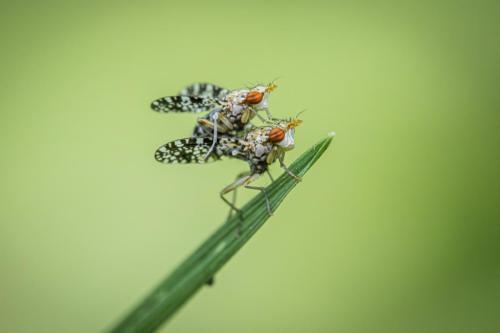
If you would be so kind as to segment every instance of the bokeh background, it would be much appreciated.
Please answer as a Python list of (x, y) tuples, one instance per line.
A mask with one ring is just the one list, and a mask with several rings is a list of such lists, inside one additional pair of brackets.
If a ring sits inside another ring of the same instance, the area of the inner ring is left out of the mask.
[[(224, 221), (227, 211), (217, 192), (248, 166), (239, 161), (226, 161), (209, 165), (167, 166), (154, 162), (153, 152), (161, 143), (189, 135), (196, 115), (162, 115), (149, 111), (150, 100), (177, 92), (183, 85), (202, 80), (233, 88), (278, 78), (279, 87), (270, 99), (274, 116), (292, 116), (304, 109), (302, 126), (296, 130), (297, 148), (286, 157), (291, 161), (333, 129), (338, 134), (330, 148), (257, 235), (219, 272), (214, 288), (204, 288), (160, 332), (496, 332), (500, 330), (499, 144), (500, 5), (499, 1), (254, 1), (249, 2), (183, 1), (102, 2), (2, 1), (0, 11), (0, 140), (1, 144), (0, 231), (0, 332), (97, 332), (109, 328)], [(273, 174), (282, 173), (276, 165)]]

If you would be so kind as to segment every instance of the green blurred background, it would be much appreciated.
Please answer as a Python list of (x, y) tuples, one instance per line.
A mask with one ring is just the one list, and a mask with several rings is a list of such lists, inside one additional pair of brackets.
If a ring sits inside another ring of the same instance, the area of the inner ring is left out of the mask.
[[(196, 115), (162, 115), (149, 111), (150, 100), (176, 92), (185, 85), (200, 80), (234, 88), (279, 77), (279, 87), (270, 99), (274, 116), (291, 116), (307, 108), (296, 134), (297, 147), (286, 157), (289, 162), (332, 130), (338, 133), (331, 147), (258, 234), (217, 275), (215, 287), (202, 289), (161, 332), (499, 332), (500, 324), (499, 162), (500, 2), (456, 1), (451, 2), (415, 1), (315, 2), (311, 1), (191, 2), (181, 1), (101, 2), (2, 1), (0, 11), (1, 60), (0, 93), (1, 182), (0, 193), (0, 332), (94, 332), (109, 328), (224, 221), (227, 211), (217, 192), (248, 166), (240, 161), (226, 161), (209, 165), (167, 166), (154, 162), (153, 152), (161, 143), (189, 135)], [(273, 174), (282, 173), (276, 165)]]

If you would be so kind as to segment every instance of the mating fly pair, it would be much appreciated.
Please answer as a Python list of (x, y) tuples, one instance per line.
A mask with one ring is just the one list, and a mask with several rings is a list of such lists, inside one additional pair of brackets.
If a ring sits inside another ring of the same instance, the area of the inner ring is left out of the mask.
[[(262, 121), (267, 121), (257, 112), (263, 109), (266, 113), (269, 121), (271, 118), (268, 108), (268, 98), (270, 93), (275, 90), (277, 86), (273, 83), (266, 85), (258, 85), (252, 88), (238, 89), (232, 91), (210, 83), (196, 83), (184, 88), (177, 96), (169, 96), (158, 99), (151, 103), (151, 108), (155, 111), (163, 113), (174, 112), (193, 112), (197, 113), (210, 111), (209, 113), (197, 120), (197, 124), (194, 129), (193, 136), (199, 137), (214, 136), (214, 146), (219, 134), (235, 135), (249, 126), (251, 120), (256, 116)], [(214, 147), (213, 145), (205, 156), (207, 160)]]
[[(268, 169), (269, 165), (278, 160), (281, 167), (298, 182), (301, 178), (293, 174), (286, 166), (284, 162), (284, 156), (286, 151), (293, 149), (295, 127), (301, 123), (299, 119), (281, 120), (272, 119), (268, 110), (268, 95), (277, 87), (273, 84), (256, 86), (248, 89), (228, 90), (212, 84), (204, 83), (197, 83), (183, 89), (179, 95), (165, 97), (154, 101), (151, 105), (152, 109), (159, 112), (209, 112), (205, 116), (198, 119), (192, 137), (172, 141), (158, 148), (155, 154), (155, 159), (160, 162), (169, 164), (184, 163), (202, 163), (218, 160), (223, 157), (235, 158), (246, 161), (250, 167), (250, 171), (240, 175), (234, 182), (224, 188), (220, 193), (222, 199), (230, 206), (232, 210), (239, 211), (233, 202), (229, 201), (223, 196), (241, 186), (248, 188), (262, 191), (265, 195), (268, 212), (272, 214), (271, 206), (265, 188), (248, 185), (266, 171), (272, 179)], [(250, 120), (256, 116), (260, 118), (267, 124), (256, 128), (250, 124)], [(261, 109), (267, 113), (268, 119), (263, 119), (258, 113)]]

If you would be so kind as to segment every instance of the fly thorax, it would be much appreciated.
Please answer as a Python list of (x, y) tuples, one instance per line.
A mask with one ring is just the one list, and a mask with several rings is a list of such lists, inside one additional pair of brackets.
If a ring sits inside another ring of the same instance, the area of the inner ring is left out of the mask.
[(242, 113), (240, 112), (244, 109), (244, 105), (242, 105), (245, 99), (247, 92), (247, 90), (235, 90), (226, 96), (225, 99), (228, 105), (228, 109), (235, 114)]
[(239, 115), (248, 107), (239, 103), (233, 103), (231, 109), (233, 115)]
[(255, 145), (255, 149), (254, 152), (257, 157), (260, 157), (269, 152), (268, 146), (260, 143), (258, 143)]

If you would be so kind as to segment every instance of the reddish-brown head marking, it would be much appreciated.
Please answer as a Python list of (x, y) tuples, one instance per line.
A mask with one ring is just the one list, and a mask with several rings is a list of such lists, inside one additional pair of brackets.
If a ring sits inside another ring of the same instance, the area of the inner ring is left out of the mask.
[(277, 143), (282, 141), (285, 137), (285, 132), (283, 129), (279, 128), (272, 128), (270, 132), (269, 133), (269, 142), (273, 143)]
[(258, 104), (261, 102), (264, 96), (264, 94), (260, 92), (256, 91), (250, 91), (247, 95), (244, 101), (245, 104), (253, 105)]

